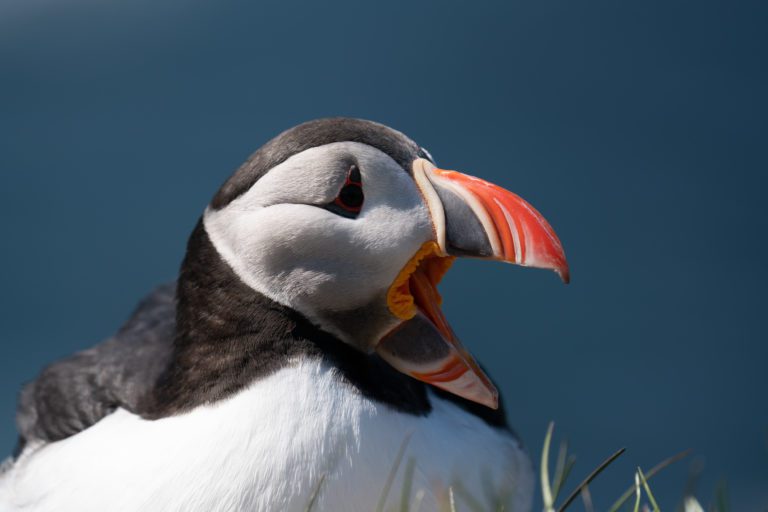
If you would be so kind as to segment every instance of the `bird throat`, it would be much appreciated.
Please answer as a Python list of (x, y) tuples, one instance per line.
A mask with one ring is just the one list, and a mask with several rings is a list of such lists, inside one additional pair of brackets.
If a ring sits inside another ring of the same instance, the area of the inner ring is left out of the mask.
[(423, 384), (395, 370), (376, 355), (364, 353), (314, 325), (299, 313), (270, 299), (248, 287), (220, 257), (200, 221), (190, 237), (177, 288), (176, 329), (173, 350), (168, 366), (138, 411), (144, 418), (155, 419), (184, 412), (202, 404), (212, 403), (233, 395), (259, 380), (303, 358), (321, 358), (338, 370), (338, 375), (365, 395), (405, 412), (419, 415), (428, 413), (431, 408)]
[(442, 298), (438, 291), (437, 286), (456, 258), (441, 256), (438, 244), (433, 241), (427, 241), (402, 269), (388, 291), (387, 298), (387, 304), (393, 315), (402, 320), (408, 320), (413, 318), (419, 310), (427, 317), (444, 336), (450, 336), (451, 329), (441, 309)]

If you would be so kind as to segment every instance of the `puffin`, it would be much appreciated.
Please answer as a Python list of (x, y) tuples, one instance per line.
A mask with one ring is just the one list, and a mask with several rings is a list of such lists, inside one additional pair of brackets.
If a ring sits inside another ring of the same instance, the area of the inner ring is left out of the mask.
[(442, 311), (438, 284), (456, 257), (472, 257), (552, 270), (568, 283), (569, 271), (562, 245), (548, 222), (524, 199), (485, 180), (438, 167), (429, 152), (398, 131), (370, 120), (331, 118), (306, 122), (281, 133), (258, 149), (217, 191), (191, 233), (176, 282), (160, 286), (142, 301), (118, 333), (100, 344), (51, 364), (21, 390), (16, 419), (20, 442), (0, 472), (0, 510), (4, 512), (98, 512), (373, 511), (398, 510), (531, 510), (534, 479), (532, 461), (508, 422), (497, 389), (483, 368), (462, 345)]

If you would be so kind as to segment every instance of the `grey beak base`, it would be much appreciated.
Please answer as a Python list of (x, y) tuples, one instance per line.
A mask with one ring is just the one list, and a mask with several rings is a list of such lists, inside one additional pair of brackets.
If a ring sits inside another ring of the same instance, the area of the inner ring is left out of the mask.
[(451, 256), (486, 258), (494, 257), (493, 249), (481, 222), (467, 203), (455, 193), (437, 183), (432, 183), (434, 189), (443, 205), (445, 220), (445, 234), (446, 252)]

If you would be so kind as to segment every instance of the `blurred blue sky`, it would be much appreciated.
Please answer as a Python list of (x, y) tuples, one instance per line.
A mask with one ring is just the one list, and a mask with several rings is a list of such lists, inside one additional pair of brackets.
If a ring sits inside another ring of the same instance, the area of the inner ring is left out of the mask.
[[(699, 495), (708, 502), (719, 478), (727, 478), (736, 511), (768, 506), (768, 392), (766, 313), (768, 207), (765, 200), (768, 103), (768, 4), (763, 2), (562, 0), (489, 2), (444, 1), (166, 1), (6, 0), (0, 4), (0, 389), (0, 452), (10, 452), (15, 439), (13, 415), (17, 390), (47, 362), (93, 344), (114, 332), (140, 297), (158, 283), (175, 278), (188, 233), (217, 187), (254, 149), (281, 130), (308, 119), (337, 115), (369, 118), (398, 128), (429, 149), (440, 165), (482, 176), (521, 194), (545, 214), (563, 240), (574, 279), (566, 288), (550, 273), (473, 261), (459, 261), (442, 285), (447, 315), (458, 333), (501, 385), (512, 421), (536, 457), (549, 419), (579, 454), (572, 485), (615, 449), (626, 445), (628, 453), (591, 488), (598, 507), (603, 509), (631, 482), (634, 466), (647, 467), (687, 447), (705, 462)], [(679, 500), (690, 468), (686, 461), (657, 479), (653, 487), (670, 510)]]

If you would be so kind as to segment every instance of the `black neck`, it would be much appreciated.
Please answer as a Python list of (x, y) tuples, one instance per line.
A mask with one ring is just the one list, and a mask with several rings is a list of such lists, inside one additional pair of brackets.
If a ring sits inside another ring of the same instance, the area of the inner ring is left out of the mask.
[(190, 238), (178, 281), (177, 298), (177, 328), (172, 362), (158, 383), (145, 409), (147, 417), (162, 417), (225, 398), (281, 368), (297, 356), (323, 358), (340, 369), (346, 380), (364, 394), (406, 412), (425, 415), (431, 409), (424, 385), (394, 370), (377, 356), (365, 354), (316, 327), (295, 311), (280, 305), (245, 285), (221, 258), (211, 243), (202, 223), (198, 223)]

